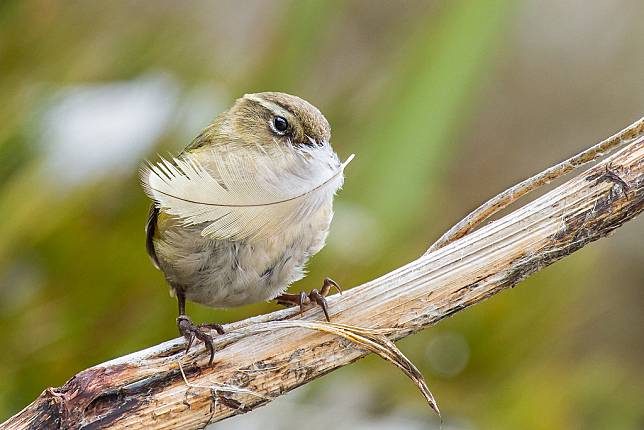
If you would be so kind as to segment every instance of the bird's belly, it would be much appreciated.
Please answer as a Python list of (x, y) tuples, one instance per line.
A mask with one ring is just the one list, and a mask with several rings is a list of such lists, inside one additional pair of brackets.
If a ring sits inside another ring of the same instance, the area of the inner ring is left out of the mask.
[(268, 300), (278, 295), (286, 289), (288, 285), (301, 277), (299, 268), (306, 264), (301, 258), (287, 257), (284, 253), (276, 252), (275, 256), (263, 247), (250, 247), (232, 242), (212, 244), (210, 248), (197, 251), (197, 258), (201, 261), (199, 270), (192, 273), (185, 273), (181, 282), (188, 300), (212, 307), (231, 307)]
[(324, 245), (332, 215), (330, 210), (321, 213), (298, 226), (294, 226), (274, 237), (252, 242), (246, 241), (212, 240), (201, 236), (199, 227), (190, 228), (178, 225), (165, 231), (155, 243), (155, 247), (161, 267), (172, 286), (183, 290), (188, 300), (212, 307), (233, 307), (272, 299), (285, 291), (291, 283), (303, 278), (305, 264), (310, 256), (318, 252)]

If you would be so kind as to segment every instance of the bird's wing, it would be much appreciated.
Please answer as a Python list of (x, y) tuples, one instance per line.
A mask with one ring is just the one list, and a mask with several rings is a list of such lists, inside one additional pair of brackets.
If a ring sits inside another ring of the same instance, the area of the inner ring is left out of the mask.
[(152, 205), (150, 209), (148, 218), (145, 229), (146, 239), (146, 248), (147, 252), (155, 267), (158, 269), (160, 268), (158, 259), (154, 245), (153, 239), (157, 225), (157, 221), (159, 213), (159, 209), (156, 205)]

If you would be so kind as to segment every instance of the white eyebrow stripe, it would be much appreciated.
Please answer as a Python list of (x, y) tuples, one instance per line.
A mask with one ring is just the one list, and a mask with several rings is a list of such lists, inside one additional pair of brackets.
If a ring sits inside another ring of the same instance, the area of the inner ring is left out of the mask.
[(291, 113), (279, 105), (273, 102), (264, 99), (254, 94), (247, 94), (243, 97), (255, 101), (263, 107), (277, 115), (286, 116)]

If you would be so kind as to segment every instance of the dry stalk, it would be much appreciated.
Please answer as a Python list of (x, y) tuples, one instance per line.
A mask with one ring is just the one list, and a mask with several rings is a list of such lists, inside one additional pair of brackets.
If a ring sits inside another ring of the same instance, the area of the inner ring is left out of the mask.
[[(47, 389), (30, 405), (0, 426), (4, 429), (63, 428), (68, 429), (196, 429), (241, 413), (246, 413), (295, 388), (373, 352), (394, 363), (417, 383), (430, 405), (436, 405), (416, 368), (402, 355), (392, 342), (424, 328), (512, 286), (544, 267), (607, 235), (644, 210), (644, 128), (641, 119), (624, 134), (610, 139), (629, 140), (622, 150), (525, 206), (422, 257), (379, 278), (329, 298), (333, 324), (319, 323), (323, 319), (320, 309), (311, 309), (298, 319), (297, 309), (287, 309), (226, 325), (227, 334), (215, 338), (216, 353), (213, 366), (207, 367), (208, 356), (200, 344), (184, 357), (184, 340), (177, 339), (83, 370), (61, 387)], [(551, 177), (545, 172), (523, 191)], [(592, 150), (572, 164), (594, 157)], [(483, 217), (478, 215), (470, 225), (477, 225)]]
[(430, 253), (466, 235), (492, 216), (527, 194), (571, 172), (575, 169), (596, 160), (625, 143), (631, 142), (642, 136), (644, 132), (644, 116), (621, 131), (572, 157), (533, 176), (521, 182), (490, 199), (477, 208), (442, 235), (425, 253)]

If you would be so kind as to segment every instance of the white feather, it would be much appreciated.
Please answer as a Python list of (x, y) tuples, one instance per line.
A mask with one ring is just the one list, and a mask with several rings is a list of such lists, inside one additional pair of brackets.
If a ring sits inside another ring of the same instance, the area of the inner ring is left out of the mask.
[(180, 218), (188, 225), (206, 224), (201, 234), (206, 237), (231, 240), (260, 239), (279, 234), (288, 226), (304, 220), (332, 199), (335, 192), (343, 185), (343, 169), (352, 160), (353, 154), (342, 164), (327, 143), (321, 147), (301, 149), (283, 149), (275, 143), (274, 147), (264, 148), (260, 151), (232, 149), (227, 151), (209, 149), (191, 153), (185, 153), (171, 162), (163, 158), (155, 164), (151, 164), (142, 170), (142, 181), (146, 192), (163, 211)]

